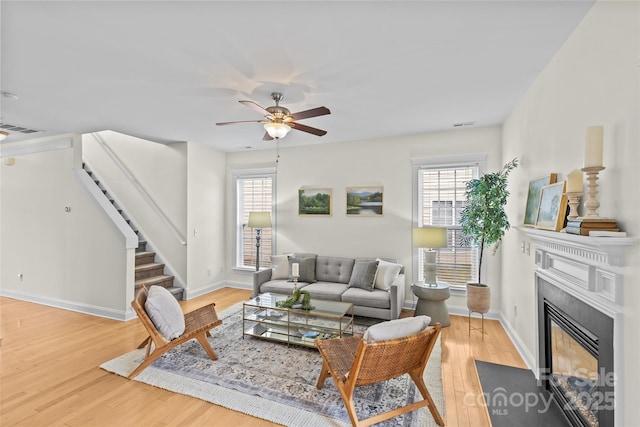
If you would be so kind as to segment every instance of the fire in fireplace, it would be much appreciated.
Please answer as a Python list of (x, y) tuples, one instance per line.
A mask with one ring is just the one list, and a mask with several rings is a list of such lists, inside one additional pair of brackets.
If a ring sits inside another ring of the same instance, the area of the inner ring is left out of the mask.
[(541, 373), (540, 378), (545, 388), (551, 392), (570, 423), (574, 426), (587, 427), (614, 426), (614, 384), (615, 380), (613, 362), (613, 319), (561, 289), (538, 277), (538, 289)]

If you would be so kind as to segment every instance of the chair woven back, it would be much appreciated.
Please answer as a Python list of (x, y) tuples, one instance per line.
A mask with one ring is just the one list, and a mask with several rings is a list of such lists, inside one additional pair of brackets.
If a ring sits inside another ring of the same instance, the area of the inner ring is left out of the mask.
[(356, 386), (371, 384), (393, 378), (416, 369), (425, 367), (438, 335), (439, 330), (435, 327), (411, 336), (372, 343), (361, 341), (360, 346), (365, 348), (359, 348), (358, 353), (362, 355), (362, 362), (357, 373)]

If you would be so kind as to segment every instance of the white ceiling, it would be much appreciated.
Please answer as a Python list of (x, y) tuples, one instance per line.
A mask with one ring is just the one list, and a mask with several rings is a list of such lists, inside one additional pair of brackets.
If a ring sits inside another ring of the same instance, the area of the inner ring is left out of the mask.
[(190, 141), (228, 151), (273, 147), (274, 142), (263, 142), (261, 124), (215, 126), (216, 121), (259, 120), (262, 116), (237, 102), (250, 99), (265, 107), (273, 105), (269, 95), (273, 90), (285, 93), (282, 104), (293, 112), (326, 105), (333, 114), (304, 120), (300, 123), (329, 131), (323, 138), (293, 130), (281, 144), (298, 145), (365, 139), (448, 130), (457, 122), (475, 122), (478, 127), (500, 124), (589, 10), (594, 1), (369, 1), (227, 2), (217, 1), (111, 2), (1, 1), (1, 89), (19, 95), (19, 100), (0, 97), (2, 122), (45, 131), (29, 136), (12, 135), (4, 142), (66, 132), (84, 133), (108, 129), (160, 142)]

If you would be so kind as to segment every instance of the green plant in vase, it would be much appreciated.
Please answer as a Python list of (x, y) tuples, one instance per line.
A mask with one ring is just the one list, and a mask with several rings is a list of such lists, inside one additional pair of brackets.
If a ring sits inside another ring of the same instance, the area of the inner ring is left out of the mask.
[(462, 211), (460, 220), (463, 236), (463, 243), (476, 245), (479, 249), (478, 282), (467, 284), (467, 305), (470, 311), (481, 313), (488, 312), (490, 305), (490, 294), (489, 287), (481, 281), (481, 274), (484, 250), (489, 247), (493, 246), (493, 255), (497, 251), (506, 230), (510, 228), (509, 220), (504, 209), (509, 193), (507, 189), (509, 173), (518, 166), (518, 159), (514, 158), (513, 160), (504, 165), (500, 171), (493, 173), (488, 173), (478, 178), (466, 182), (466, 205)]

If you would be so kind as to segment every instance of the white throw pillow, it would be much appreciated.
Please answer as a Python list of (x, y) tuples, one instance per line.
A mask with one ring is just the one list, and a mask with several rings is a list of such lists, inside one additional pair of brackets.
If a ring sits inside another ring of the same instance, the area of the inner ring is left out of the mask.
[(374, 325), (368, 328), (363, 337), (363, 340), (369, 343), (377, 341), (389, 340), (413, 335), (426, 329), (431, 321), (429, 316), (419, 315), (421, 316), (411, 317), (387, 321)]
[(151, 286), (148, 291), (148, 295), (145, 305), (145, 310), (156, 328), (163, 337), (170, 341), (182, 335), (185, 330), (185, 326), (184, 315), (178, 302), (172, 294), (165, 288), (161, 286)]
[(284, 255), (275, 255), (271, 257), (272, 267), (272, 271), (271, 280), (281, 280), (289, 278), (289, 263), (288, 259), (290, 254), (286, 254)]
[(387, 291), (390, 289), (392, 283), (398, 276), (402, 268), (402, 264), (397, 264), (385, 261), (378, 258), (378, 266), (374, 283), (374, 288)]

